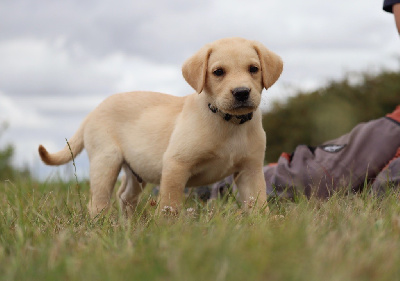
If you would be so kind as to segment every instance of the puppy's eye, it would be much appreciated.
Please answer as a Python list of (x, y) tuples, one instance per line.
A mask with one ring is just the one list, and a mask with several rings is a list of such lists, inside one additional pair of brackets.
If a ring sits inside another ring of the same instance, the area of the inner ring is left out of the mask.
[(256, 66), (251, 65), (253, 66), (249, 66), (249, 72), (254, 74), (258, 72), (259, 70), (260, 69)]
[(215, 70), (214, 69), (213, 74), (216, 76), (221, 76), (225, 74), (225, 71), (221, 68), (219, 68)]

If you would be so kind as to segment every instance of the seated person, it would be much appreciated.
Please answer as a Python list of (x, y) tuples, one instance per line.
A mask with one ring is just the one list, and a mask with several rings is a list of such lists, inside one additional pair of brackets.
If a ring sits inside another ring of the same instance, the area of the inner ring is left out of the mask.
[[(388, 186), (400, 185), (400, 105), (394, 112), (384, 117), (357, 125), (352, 131), (347, 134), (316, 147), (310, 147), (306, 145), (299, 145), (292, 154), (283, 153), (277, 163), (271, 164), (264, 167), (264, 172), (267, 188), (266, 192), (270, 196), (275, 196), (292, 198), (297, 194), (303, 194), (308, 197), (313, 196), (320, 198), (327, 198), (337, 191), (343, 190), (350, 191), (358, 191), (362, 189), (365, 183), (372, 183), (372, 189), (374, 193), (383, 193)], [(235, 189), (233, 175), (213, 185), (211, 193), (212, 199), (225, 190), (230, 184)]]

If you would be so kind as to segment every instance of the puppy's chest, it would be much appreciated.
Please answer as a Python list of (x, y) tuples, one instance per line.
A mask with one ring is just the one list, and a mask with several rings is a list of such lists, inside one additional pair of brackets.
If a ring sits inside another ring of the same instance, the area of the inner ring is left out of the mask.
[(247, 153), (246, 145), (242, 144), (232, 143), (228, 142), (224, 145), (220, 145), (215, 151), (209, 151), (204, 158), (200, 158), (194, 166), (191, 172), (192, 176), (189, 182), (198, 185), (212, 183), (237, 171), (242, 163), (247, 157)]
[(218, 161), (219, 162), (225, 163), (224, 165), (228, 167), (232, 167), (236, 166), (244, 160), (247, 156), (248, 152), (247, 143), (243, 142), (244, 143), (233, 142), (235, 143), (225, 143), (227, 144), (222, 146), (216, 151), (214, 160)]

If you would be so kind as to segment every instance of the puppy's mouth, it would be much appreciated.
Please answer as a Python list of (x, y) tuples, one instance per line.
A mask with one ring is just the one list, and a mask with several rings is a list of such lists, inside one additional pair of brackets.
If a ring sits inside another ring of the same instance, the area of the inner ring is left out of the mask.
[(240, 115), (249, 113), (254, 111), (258, 108), (253, 103), (249, 102), (235, 102), (235, 103), (231, 105), (232, 106), (228, 109), (228, 113), (236, 115)]

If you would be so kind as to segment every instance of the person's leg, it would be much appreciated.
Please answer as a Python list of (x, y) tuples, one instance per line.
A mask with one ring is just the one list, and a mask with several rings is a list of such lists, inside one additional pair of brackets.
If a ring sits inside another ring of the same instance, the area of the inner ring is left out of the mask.
[(383, 194), (388, 191), (389, 188), (398, 187), (400, 186), (400, 148), (399, 148), (395, 156), (383, 170), (379, 173), (374, 182), (372, 186), (372, 192), (376, 194)]

